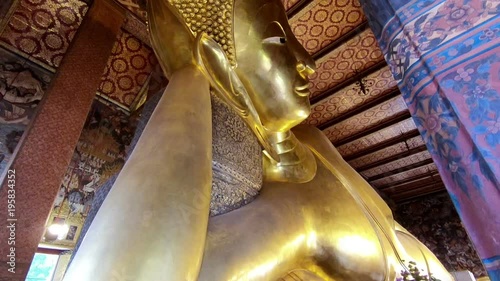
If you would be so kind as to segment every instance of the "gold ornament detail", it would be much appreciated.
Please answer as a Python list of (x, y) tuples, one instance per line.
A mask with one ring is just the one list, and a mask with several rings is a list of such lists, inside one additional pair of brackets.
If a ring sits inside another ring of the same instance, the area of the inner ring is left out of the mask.
[(195, 37), (200, 33), (205, 33), (219, 44), (225, 52), (233, 67), (236, 63), (235, 59), (234, 42), (232, 28), (234, 5), (233, 0), (170, 0), (169, 2), (176, 8)]

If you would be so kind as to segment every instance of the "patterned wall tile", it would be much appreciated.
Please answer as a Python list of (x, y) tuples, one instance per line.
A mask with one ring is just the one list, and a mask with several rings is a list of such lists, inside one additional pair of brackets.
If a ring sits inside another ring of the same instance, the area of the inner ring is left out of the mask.
[(349, 78), (355, 75), (355, 71), (360, 72), (384, 59), (381, 51), (371, 30), (367, 29), (348, 41), (344, 44), (323, 57), (317, 60), (317, 72), (311, 76), (311, 96), (313, 97), (319, 94)]
[(417, 129), (415, 124), (411, 118), (409, 118), (392, 126), (385, 128), (361, 138), (337, 147), (338, 150), (343, 157), (346, 157), (359, 152), (382, 142), (399, 136), (410, 131)]
[(377, 105), (348, 119), (334, 125), (324, 130), (323, 131), (330, 140), (334, 143), (364, 130), (385, 120), (396, 114), (406, 111), (407, 107), (402, 96), (397, 96), (383, 103)]
[(358, 158), (352, 160), (348, 162), (350, 165), (356, 169), (376, 162), (405, 152), (411, 149), (421, 146), (425, 145), (421, 136), (419, 136), (409, 139), (405, 142), (401, 142), (396, 144)]
[(126, 106), (130, 106), (140, 91), (157, 62), (156, 58), (152, 49), (128, 32), (123, 30), (118, 36), (117, 41), (114, 46), (103, 75), (99, 88), (99, 92), (120, 103)]
[(1, 41), (34, 58), (51, 67), (57, 68), (70, 43), (71, 42), (87, 11), (88, 5), (82, 1), (76, 0), (21, 0), (17, 8), (0, 37)]
[(370, 184), (375, 187), (379, 187), (383, 186), (388, 185), (397, 181), (405, 180), (406, 179), (412, 177), (417, 176), (431, 172), (437, 172), (437, 168), (435, 164), (431, 163), (426, 165), (409, 170), (380, 179), (379, 180), (371, 181)]
[(369, 178), (378, 175), (405, 167), (422, 161), (424, 160), (431, 159), (430, 153), (426, 150), (421, 152), (405, 157), (377, 167), (361, 172), (362, 175)]
[(388, 66), (369, 75), (365, 79), (365, 83), (367, 86), (367, 95), (364, 95), (359, 92), (359, 87), (354, 83), (344, 88), (330, 96), (318, 102), (312, 106), (311, 113), (308, 119), (304, 123), (315, 126), (321, 125), (331, 119), (339, 116), (355, 108), (386, 94), (390, 91), (396, 89), (397, 85)]
[(362, 9), (358, 0), (315, 0), (299, 13), (290, 20), (290, 24), (293, 31), (299, 41), (310, 54), (315, 54), (329, 44), (356, 27), (366, 20), (362, 11)]

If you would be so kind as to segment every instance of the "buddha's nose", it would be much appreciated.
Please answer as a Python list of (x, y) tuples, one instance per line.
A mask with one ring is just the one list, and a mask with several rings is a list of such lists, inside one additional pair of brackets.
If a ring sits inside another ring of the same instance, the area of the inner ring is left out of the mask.
[(297, 60), (297, 65), (296, 63), (297, 71), (305, 78), (306, 78), (311, 75), (314, 74), (316, 69), (316, 65), (315, 61), (305, 48), (301, 45), (297, 39), (295, 39), (294, 49), (294, 53)]

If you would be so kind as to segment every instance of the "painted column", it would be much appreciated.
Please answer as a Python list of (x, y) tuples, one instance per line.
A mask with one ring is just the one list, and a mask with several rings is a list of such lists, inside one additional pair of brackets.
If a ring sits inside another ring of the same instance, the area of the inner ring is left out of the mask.
[[(117, 35), (125, 17), (124, 11), (110, 0), (98, 0), (93, 4), (67, 52), (49, 89), (40, 111), (30, 128), (11, 168), (15, 170), (15, 183), (5, 181), (0, 190), (0, 280), (25, 280), (30, 264), (44, 230), (44, 226), (72, 155), (98, 87), (104, 69)], [(9, 270), (11, 257), (13, 251), (15, 255), (15, 273)], [(15, 205), (11, 205), (11, 213), (7, 212), (9, 199), (13, 199), (15, 193)], [(15, 228), (9, 228), (5, 227), (13, 224)], [(10, 242), (14, 236), (15, 245)], [(8, 216), (14, 214), (13, 218)]]
[(387, 61), (416, 123), (438, 168), (439, 172), (467, 230), (492, 280), (500, 281), (500, 86), (500, 1), (494, 0), (360, 0)]

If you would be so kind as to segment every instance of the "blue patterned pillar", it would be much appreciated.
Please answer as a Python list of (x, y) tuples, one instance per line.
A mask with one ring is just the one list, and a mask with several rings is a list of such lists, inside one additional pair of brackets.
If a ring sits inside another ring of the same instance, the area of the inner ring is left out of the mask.
[(387, 61), (416, 123), (439, 170), (447, 189), (474, 244), (492, 280), (500, 281), (500, 81), (500, 0), (360, 0)]

